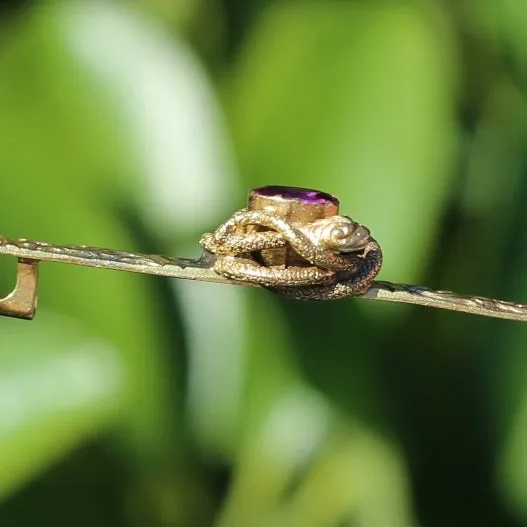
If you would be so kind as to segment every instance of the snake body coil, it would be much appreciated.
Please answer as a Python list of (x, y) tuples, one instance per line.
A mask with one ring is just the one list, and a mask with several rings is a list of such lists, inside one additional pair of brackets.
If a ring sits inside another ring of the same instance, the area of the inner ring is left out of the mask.
[[(274, 214), (264, 211), (250, 211), (243, 209), (236, 213), (213, 233), (205, 233), (200, 242), (204, 249), (215, 255), (214, 270), (221, 275), (238, 281), (256, 283), (295, 299), (334, 299), (362, 293), (369, 287), (382, 266), (382, 251), (367, 229), (344, 216), (334, 216), (305, 225), (296, 225)], [(289, 247), (307, 262), (305, 266), (263, 265), (255, 256), (258, 251)], [(264, 231), (248, 232), (244, 230), (248, 225), (268, 229)]]

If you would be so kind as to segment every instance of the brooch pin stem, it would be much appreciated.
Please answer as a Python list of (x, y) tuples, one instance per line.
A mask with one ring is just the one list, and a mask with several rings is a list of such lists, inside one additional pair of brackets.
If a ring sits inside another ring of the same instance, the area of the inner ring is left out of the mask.
[(275, 186), (256, 189), (250, 193), (247, 207), (238, 211), (214, 232), (204, 234), (200, 242), (205, 251), (198, 260), (104, 249), (99, 247), (59, 245), (24, 239), (10, 239), (0, 236), (0, 254), (18, 257), (17, 283), (13, 291), (0, 301), (0, 316), (33, 319), (37, 302), (38, 262), (46, 261), (192, 280), (247, 286), (262, 286), (281, 295), (296, 299), (323, 300), (351, 297), (415, 304), (490, 317), (521, 321), (527, 321), (527, 305), (474, 296), (467, 296), (447, 291), (439, 291), (417, 286), (376, 281), (382, 262), (382, 249), (366, 227), (339, 213), (339, 202), (334, 196), (317, 190)]

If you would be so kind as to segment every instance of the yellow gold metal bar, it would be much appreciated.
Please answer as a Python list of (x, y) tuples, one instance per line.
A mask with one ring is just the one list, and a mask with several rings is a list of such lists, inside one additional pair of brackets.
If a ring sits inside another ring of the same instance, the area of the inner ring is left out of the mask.
[(19, 258), (17, 283), (14, 290), (6, 297), (0, 300), (0, 315), (18, 318), (32, 319), (36, 310), (37, 295), (38, 263), (41, 261), (54, 262), (161, 276), (217, 283), (236, 283), (218, 275), (210, 267), (210, 263), (204, 258), (198, 260), (168, 257), (113, 250), (87, 246), (59, 245), (24, 239), (9, 239), (0, 235), (0, 255), (13, 256)]
[(109, 269), (177, 278), (220, 283), (234, 283), (218, 275), (210, 267), (210, 263), (204, 259), (196, 260), (192, 259), (168, 257), (159, 255), (148, 255), (132, 252), (119, 251), (89, 246), (59, 245), (24, 239), (10, 239), (0, 236), (0, 255), (9, 255), (30, 260), (54, 262)]
[(482, 316), (527, 322), (527, 305), (471, 295), (462, 295), (448, 291), (439, 291), (419, 286), (386, 282), (375, 281), (362, 297), (375, 300), (381, 300), (390, 302), (405, 303), (478, 315)]
[[(230, 280), (214, 272), (210, 258), (203, 257), (198, 260), (136, 253), (86, 246), (58, 245), (24, 239), (10, 239), (0, 236), (0, 255), (10, 255), (19, 259), (17, 284), (12, 293), (0, 301), (0, 316), (8, 316), (29, 319), (33, 318), (36, 306), (37, 296), (38, 262), (43, 261), (54, 262), (184, 279), (236, 285), (257, 286), (253, 283)], [(492, 317), (520, 321), (527, 321), (527, 305), (474, 296), (465, 296), (446, 291), (437, 291), (417, 286), (374, 281), (367, 292), (353, 297), (413, 304)]]

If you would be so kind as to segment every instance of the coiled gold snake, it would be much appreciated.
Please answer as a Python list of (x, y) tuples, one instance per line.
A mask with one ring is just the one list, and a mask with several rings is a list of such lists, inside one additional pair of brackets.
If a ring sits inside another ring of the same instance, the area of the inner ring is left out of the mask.
[[(335, 216), (315, 221), (306, 225), (297, 225), (269, 212), (243, 209), (236, 213), (213, 233), (205, 233), (199, 241), (205, 250), (215, 255), (213, 270), (226, 278), (238, 281), (256, 283), (297, 299), (333, 299), (359, 294), (368, 289), (382, 265), (382, 252), (378, 243), (372, 238), (368, 229), (345, 216)], [(305, 260), (306, 266), (266, 265), (260, 261), (258, 255), (262, 251), (282, 248), (290, 246), (297, 255)], [(264, 231), (244, 232), (247, 226), (269, 229)]]

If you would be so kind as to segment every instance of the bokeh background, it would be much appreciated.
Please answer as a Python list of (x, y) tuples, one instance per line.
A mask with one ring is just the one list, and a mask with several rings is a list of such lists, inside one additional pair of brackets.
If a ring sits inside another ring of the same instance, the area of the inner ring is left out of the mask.
[[(369, 226), (386, 253), (381, 278), (519, 301), (527, 299), (527, 15), (525, 0), (84, 0), (13, 0), (0, 3), (0, 226), (4, 235), (196, 257), (200, 233), (214, 228), (244, 203), (249, 188), (274, 183), (318, 188), (339, 195), (344, 213)], [(527, 526), (527, 329), (520, 323), (362, 300), (311, 304), (284, 301), (264, 291), (176, 281), (54, 264), (42, 264), (39, 311), (35, 321), (0, 320), (0, 526), (109, 527), (388, 527)], [(1, 259), (1, 292), (8, 292), (15, 278), (15, 261)]]

